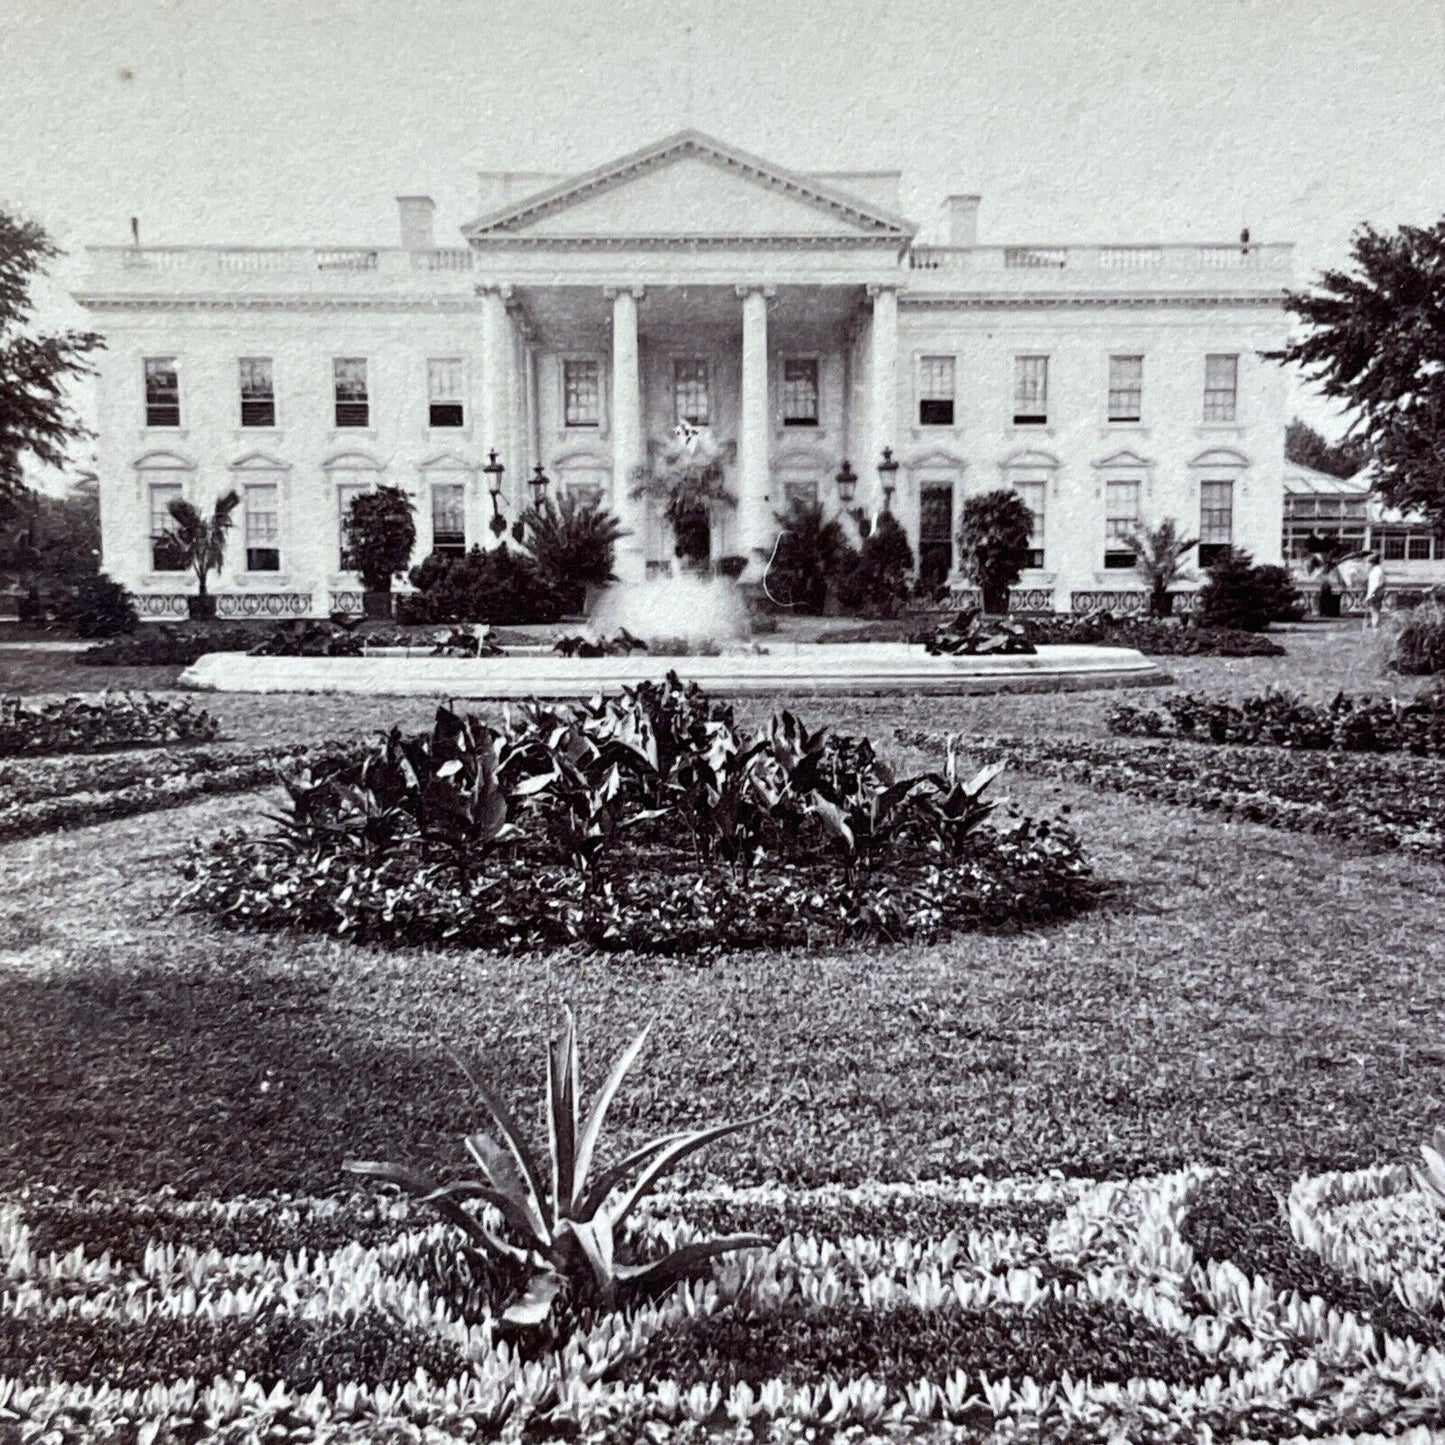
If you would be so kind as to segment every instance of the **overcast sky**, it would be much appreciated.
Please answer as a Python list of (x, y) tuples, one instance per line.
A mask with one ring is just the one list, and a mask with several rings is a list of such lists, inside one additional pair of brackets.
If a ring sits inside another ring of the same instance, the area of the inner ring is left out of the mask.
[(476, 169), (582, 170), (690, 124), (793, 169), (902, 169), (904, 212), (931, 231), (948, 192), (982, 193), (981, 239), (994, 242), (1232, 240), (1246, 224), (1257, 241), (1295, 240), (1301, 276), (1343, 260), (1354, 225), (1434, 221), (1445, 209), (1445, 0), (734, 0), (716, 5), (634, 0), (66, 0), (0, 0), (0, 201), (40, 220), (66, 248), (129, 241), (129, 217), (138, 216), (146, 243), (394, 243), (396, 192), (432, 193), (443, 242), (476, 213)]

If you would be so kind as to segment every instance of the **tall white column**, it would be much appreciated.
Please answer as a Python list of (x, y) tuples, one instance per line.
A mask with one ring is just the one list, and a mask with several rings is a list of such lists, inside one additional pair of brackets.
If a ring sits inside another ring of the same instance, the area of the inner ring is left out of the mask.
[(739, 551), (749, 562), (743, 579), (751, 581), (760, 577), (767, 560), (767, 550), (774, 531), (770, 507), (770, 464), (767, 305), (774, 288), (741, 285), (736, 289), (742, 300), (741, 404), (737, 522)]
[(621, 581), (644, 581), (646, 569), (645, 542), (645, 502), (631, 498), (638, 470), (644, 463), (642, 399), (637, 303), (643, 293), (642, 287), (619, 287), (606, 290), (612, 302), (612, 413), (613, 475), (611, 508), (629, 533), (618, 542), (614, 568)]
[[(495, 451), (506, 469), (504, 501), (510, 511), (510, 493), (520, 479), (516, 476), (521, 460), (513, 444), (513, 401), (514, 347), (511, 322), (507, 304), (513, 289), (507, 285), (489, 284), (477, 287), (482, 303), (481, 326), (481, 377), (480, 440), (483, 452)], [(489, 494), (485, 500), (484, 527), (491, 521), (491, 502)], [(490, 530), (483, 535), (490, 540)]]
[(869, 285), (868, 293), (872, 300), (872, 314), (869, 341), (868, 455), (854, 463), (860, 479), (860, 496), (866, 498), (867, 511), (875, 517), (882, 509), (883, 501), (877, 469), (884, 447), (898, 449), (897, 416), (898, 314), (896, 286)]

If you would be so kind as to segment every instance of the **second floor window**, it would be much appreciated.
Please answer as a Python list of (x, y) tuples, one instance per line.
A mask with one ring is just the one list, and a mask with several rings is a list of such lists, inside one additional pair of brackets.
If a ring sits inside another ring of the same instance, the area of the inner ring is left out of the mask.
[(570, 359), (563, 362), (564, 409), (564, 425), (568, 427), (597, 428), (601, 423), (600, 365), (595, 359)]
[(1136, 554), (1130, 538), (1139, 522), (1140, 482), (1136, 479), (1106, 481), (1106, 529), (1104, 563), (1106, 569), (1130, 570), (1135, 566)]
[(366, 360), (362, 358), (336, 358), (333, 363), (336, 427), (369, 427), (370, 415)]
[(432, 544), (434, 551), (445, 555), (460, 556), (465, 554), (466, 544), (464, 486), (458, 483), (434, 484), (431, 490)]
[(272, 428), (275, 424), (275, 398), (271, 357), (252, 357), (239, 359), (240, 410), (242, 427)]
[(1029, 509), (1032, 519), (1032, 529), (1030, 534), (1027, 567), (1035, 569), (1044, 567), (1044, 512), (1046, 483), (1041, 480), (1022, 480), (1013, 482), (1013, 488)]
[(1017, 356), (1015, 360), (1013, 419), (1014, 425), (1045, 425), (1048, 419), (1048, 356)]
[(1200, 522), (1198, 556), (1200, 567), (1209, 567), (1230, 549), (1232, 542), (1233, 482), (1229, 480), (1206, 480), (1201, 483), (1200, 504)]
[(921, 358), (918, 421), (921, 426), (953, 426), (955, 413), (955, 362), (952, 356), (938, 357)]
[(708, 367), (705, 358), (674, 359), (673, 370), (675, 409), (675, 419), (699, 426), (710, 426), (710, 406), (708, 386)]
[(178, 572), (186, 570), (186, 562), (171, 535), (173, 520), (170, 511), (170, 502), (184, 498), (184, 487), (178, 483), (155, 483), (149, 487), (150, 559), (152, 572)]
[(255, 484), (246, 486), (244, 494), (246, 555), (246, 568), (248, 572), (276, 572), (280, 570), (279, 549), (279, 488), (274, 484)]
[(809, 358), (793, 358), (784, 360), (783, 385), (783, 423), (785, 427), (806, 427), (817, 426), (819, 419), (819, 385), (817, 360)]
[(150, 428), (177, 428), (181, 425), (178, 370), (175, 357), (156, 357), (144, 359), (145, 425)]
[(464, 366), (460, 359), (451, 358), (437, 359), (428, 360), (429, 426), (433, 428), (461, 428), (465, 425), (464, 388)]
[(1108, 417), (1109, 422), (1140, 422), (1142, 414), (1143, 357), (1134, 355), (1110, 356), (1109, 368)]
[(1205, 384), (1203, 418), (1205, 422), (1233, 423), (1237, 415), (1238, 356), (1233, 354), (1214, 354), (1206, 357)]

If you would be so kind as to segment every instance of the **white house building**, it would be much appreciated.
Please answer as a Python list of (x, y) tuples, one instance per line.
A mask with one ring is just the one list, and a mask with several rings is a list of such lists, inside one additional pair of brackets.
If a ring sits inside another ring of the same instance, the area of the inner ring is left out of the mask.
[(234, 487), (244, 503), (217, 592), (221, 616), (318, 615), (359, 606), (359, 580), (342, 566), (340, 519), (352, 495), (380, 482), (406, 487), (417, 503), (419, 551), (492, 544), (489, 455), (505, 467), (498, 506), (509, 521), (527, 504), (529, 477), (604, 496), (628, 528), (617, 570), (632, 579), (667, 563), (673, 547), (652, 503), (633, 498), (636, 477), (681, 417), (709, 427), (722, 446), (735, 505), (714, 518), (713, 552), (744, 557), (752, 579), (764, 572), (787, 501), (802, 496), (836, 509), (843, 463), (859, 478), (852, 506), (890, 507), (911, 535), (926, 580), (949, 580), (959, 506), (970, 493), (1013, 486), (1036, 516), (1033, 554), (1015, 600), (1021, 607), (1087, 610), (1141, 596), (1121, 533), (1172, 515), (1209, 551), (1234, 542), (1267, 562), (1281, 559), (1285, 376), (1259, 353), (1283, 343), (1291, 247), (1254, 244), (985, 245), (977, 237), (978, 196), (951, 196), (947, 244), (924, 244), (897, 208), (897, 173), (797, 174), (688, 130), (583, 175), (483, 174), (483, 214), (452, 244), (437, 245), (430, 198), (401, 196), (397, 247), (94, 247), (80, 300), (108, 341), (98, 385), (104, 564), (152, 617), (182, 615), (190, 581), (154, 543), (176, 495), (204, 505)]

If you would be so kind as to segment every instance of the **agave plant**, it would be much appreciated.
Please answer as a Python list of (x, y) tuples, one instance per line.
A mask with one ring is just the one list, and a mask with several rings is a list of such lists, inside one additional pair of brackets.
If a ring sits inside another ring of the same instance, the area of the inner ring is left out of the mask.
[[(527, 1286), (501, 1317), (506, 1325), (539, 1326), (549, 1319), (559, 1298), (610, 1308), (629, 1299), (654, 1295), (705, 1271), (715, 1256), (770, 1245), (770, 1240), (748, 1233), (687, 1243), (656, 1259), (634, 1263), (622, 1260), (623, 1226), (660, 1178), (690, 1154), (757, 1121), (737, 1121), (659, 1137), (594, 1175), (594, 1162), (608, 1108), (649, 1036), (649, 1024), (618, 1057), (584, 1120), (580, 1111), (580, 1069), (574, 1016), (568, 1008), (561, 1037), (548, 1044), (546, 1104), (548, 1155), (539, 1160), (499, 1095), (460, 1058), (456, 1060), (488, 1111), (495, 1133), (476, 1132), (463, 1141), (481, 1176), (439, 1184), (420, 1172), (398, 1164), (351, 1160), (342, 1167), (350, 1173), (396, 1185), (434, 1208), (484, 1252), (530, 1271)], [(502, 1218), (499, 1233), (463, 1205), (469, 1200), (492, 1206)]]

